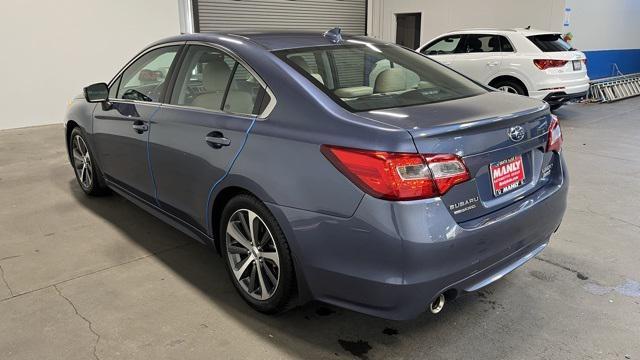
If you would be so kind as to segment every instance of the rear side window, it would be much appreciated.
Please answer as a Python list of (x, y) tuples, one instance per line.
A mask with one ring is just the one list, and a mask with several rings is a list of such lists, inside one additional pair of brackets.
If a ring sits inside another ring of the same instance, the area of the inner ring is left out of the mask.
[(223, 51), (208, 46), (190, 46), (180, 69), (170, 100), (171, 104), (201, 108), (218, 111), (225, 111), (238, 114), (257, 114), (256, 103), (261, 100), (265, 92), (261, 85), (245, 67)]
[(467, 36), (466, 49), (467, 54), (468, 53), (497, 52), (501, 52), (500, 45), (500, 36), (495, 35), (472, 34)]
[(506, 37), (502, 36), (500, 36), (501, 51), (504, 52), (514, 52), (514, 49), (510, 42)]
[(451, 35), (436, 40), (428, 45), (422, 49), (421, 53), (428, 55), (443, 55), (448, 54), (459, 53), (463, 52), (462, 41), (462, 35)]
[(546, 52), (555, 52), (570, 51), (574, 50), (570, 44), (563, 40), (560, 34), (545, 34), (532, 36), (527, 37), (530, 41), (534, 43), (541, 51)]

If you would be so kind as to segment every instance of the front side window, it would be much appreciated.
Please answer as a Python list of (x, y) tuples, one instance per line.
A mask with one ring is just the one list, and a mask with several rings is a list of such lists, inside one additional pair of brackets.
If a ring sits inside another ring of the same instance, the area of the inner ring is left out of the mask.
[(465, 52), (461, 45), (463, 44), (461, 35), (450, 35), (437, 40), (426, 46), (421, 52), (427, 55), (442, 55)]
[(160, 97), (166, 85), (168, 73), (180, 46), (170, 46), (153, 50), (143, 55), (128, 67), (122, 74), (118, 81), (113, 85), (117, 86), (117, 92), (113, 93), (115, 98), (122, 99), (155, 102), (160, 102)]
[(471, 34), (467, 35), (466, 48), (466, 52), (469, 53), (498, 52), (501, 52), (500, 43), (500, 36), (494, 35)]
[[(358, 45), (343, 45), (324, 47), (282, 50), (273, 52), (299, 72), (305, 76), (342, 106), (352, 111), (362, 111), (432, 103), (472, 96), (486, 93), (485, 89), (459, 74), (426, 57), (409, 50), (393, 45), (364, 44), (357, 40)], [(308, 59), (314, 59), (316, 64), (302, 63), (301, 54), (314, 54)], [(313, 72), (317, 67), (320, 73)]]
[(181, 68), (170, 100), (170, 104), (195, 107), (219, 111), (223, 110), (229, 112), (240, 114), (257, 114), (256, 105), (264, 94), (264, 89), (246, 68), (232, 57), (220, 50), (205, 46), (190, 46)]

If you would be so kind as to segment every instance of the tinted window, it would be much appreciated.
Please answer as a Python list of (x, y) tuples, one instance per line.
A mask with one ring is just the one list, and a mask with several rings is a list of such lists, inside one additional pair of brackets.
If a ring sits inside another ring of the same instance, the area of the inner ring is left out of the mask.
[(514, 52), (514, 48), (513, 47), (507, 38), (503, 36), (500, 36), (501, 51), (504, 52)]
[(571, 45), (562, 39), (561, 34), (546, 34), (542, 35), (538, 35), (526, 37), (533, 43), (542, 51), (545, 52), (551, 52), (572, 51), (573, 49)]
[(243, 114), (250, 114), (254, 113), (255, 104), (262, 92), (262, 87), (246, 68), (239, 63), (232, 57), (220, 50), (205, 46), (190, 46), (178, 75), (175, 87), (172, 93), (170, 104), (198, 107), (218, 111), (223, 110), (223, 102), (225, 111)]
[[(323, 90), (341, 105), (352, 111), (361, 111), (431, 103), (478, 95), (486, 91), (468, 79), (429, 59), (412, 51), (393, 45), (369, 45), (346, 45), (305, 49), (292, 49), (274, 52), (281, 58)], [(319, 63), (330, 62), (328, 77), (337, 80), (332, 84), (318, 79), (309, 66), (298, 63), (299, 53), (314, 53), (314, 59), (319, 59)], [(338, 59), (350, 59), (348, 63)]]
[(238, 63), (232, 79), (224, 105), (224, 111), (241, 114), (258, 114), (257, 109), (255, 109), (256, 100), (260, 98), (262, 87), (258, 82), (248, 71), (245, 67)]
[(171, 46), (150, 51), (138, 59), (125, 70), (119, 80), (118, 89), (116, 97), (122, 99), (145, 101), (158, 102), (166, 84), (168, 72), (180, 46)]
[(426, 46), (421, 52), (428, 55), (437, 55), (446, 54), (459, 53), (463, 52), (462, 43), (462, 35), (450, 35), (437, 40)]
[(496, 52), (500, 52), (500, 36), (494, 35), (471, 34), (467, 35), (466, 46), (466, 52), (469, 53)]
[(118, 77), (112, 84), (109, 90), (109, 99), (113, 99), (117, 98), (117, 94), (119, 86), (121, 81), (121, 77)]

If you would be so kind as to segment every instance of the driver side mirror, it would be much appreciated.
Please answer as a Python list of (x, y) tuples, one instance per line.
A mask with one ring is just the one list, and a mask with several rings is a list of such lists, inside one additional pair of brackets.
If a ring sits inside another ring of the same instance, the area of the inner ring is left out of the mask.
[(96, 83), (85, 87), (83, 91), (85, 98), (88, 102), (93, 103), (106, 102), (108, 99), (109, 91), (107, 83)]

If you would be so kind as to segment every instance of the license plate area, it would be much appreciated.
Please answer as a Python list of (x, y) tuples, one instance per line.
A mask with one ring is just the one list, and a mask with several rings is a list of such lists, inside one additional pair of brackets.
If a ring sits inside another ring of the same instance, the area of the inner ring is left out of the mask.
[(572, 61), (573, 69), (574, 71), (578, 71), (582, 70), (582, 61), (580, 60), (574, 60)]
[(495, 197), (499, 196), (515, 189), (523, 185), (525, 179), (525, 175), (523, 163), (523, 159), (521, 155), (517, 155), (509, 158), (489, 165), (489, 171), (491, 179), (493, 193)]

